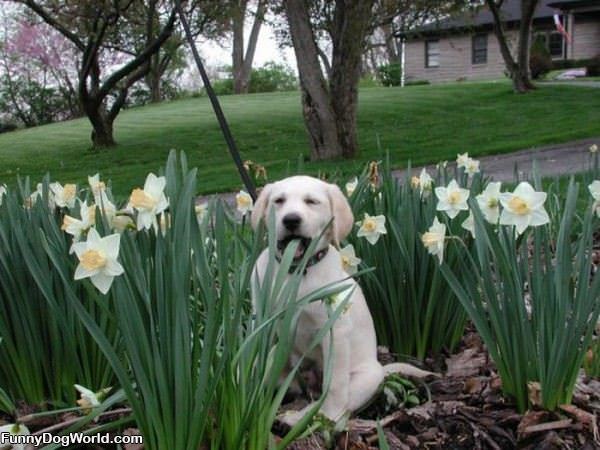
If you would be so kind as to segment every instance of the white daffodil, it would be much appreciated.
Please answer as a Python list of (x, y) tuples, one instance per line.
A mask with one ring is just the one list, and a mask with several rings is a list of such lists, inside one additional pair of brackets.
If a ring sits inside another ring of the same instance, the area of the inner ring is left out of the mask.
[(505, 225), (515, 225), (517, 233), (520, 234), (529, 226), (539, 226), (549, 222), (549, 217), (543, 206), (547, 196), (546, 192), (536, 192), (532, 186), (527, 182), (521, 182), (516, 188), (513, 193), (502, 193), (499, 200), (504, 208), (500, 217), (500, 224)]
[(589, 191), (593, 198), (594, 199), (593, 208), (599, 218), (600, 216), (600, 181), (598, 180), (594, 180), (588, 187)]
[(598, 151), (598, 145), (596, 144), (592, 144), (589, 148), (590, 153), (597, 153)]
[(447, 187), (439, 187), (435, 188), (435, 192), (438, 199), (437, 210), (440, 211), (445, 211), (448, 216), (452, 219), (458, 215), (461, 210), (468, 210), (467, 201), (470, 193), (468, 189), (462, 189), (454, 179), (450, 181)]
[(440, 264), (443, 262), (443, 257), (445, 240), (446, 226), (438, 221), (436, 216), (432, 225), (427, 232), (424, 233), (421, 237), (422, 242), (430, 254), (438, 257)]
[(471, 177), (475, 174), (480, 172), (480, 161), (476, 160), (472, 158), (468, 158), (468, 159), (465, 163), (464, 167), (465, 169), (465, 173), (466, 173)]
[(353, 193), (356, 189), (358, 185), (358, 180), (356, 176), (354, 179), (346, 183), (345, 186), (346, 193), (348, 197), (351, 197)]
[(199, 225), (203, 221), (208, 211), (208, 203), (205, 202), (200, 204), (195, 205), (195, 212)]
[(95, 217), (96, 205), (94, 204), (88, 206), (86, 202), (80, 202), (80, 220), (68, 215), (64, 215), (63, 222), (61, 229), (67, 233), (73, 235), (74, 242), (78, 242), (86, 231), (95, 225)]
[(467, 163), (470, 158), (467, 152), (465, 152), (465, 153), (457, 155), (456, 162), (458, 168), (465, 168)]
[(475, 237), (475, 228), (474, 217), (472, 212), (470, 212), (469, 215), (461, 225), (462, 228), (470, 232), (474, 239)]
[(125, 271), (117, 260), (119, 252), (120, 234), (114, 234), (101, 238), (97, 231), (92, 227), (88, 233), (86, 242), (76, 243), (72, 244), (72, 250), (77, 256), (80, 262), (75, 271), (74, 279), (78, 280), (89, 277), (91, 281), (98, 290), (106, 295), (115, 277), (120, 275)]
[(158, 227), (156, 216), (164, 211), (168, 206), (168, 201), (164, 193), (166, 184), (166, 180), (164, 176), (158, 177), (151, 172), (147, 177), (143, 189), (137, 188), (132, 191), (129, 203), (137, 212), (137, 230), (148, 229), (153, 226)]
[(501, 182), (490, 182), (486, 187), (484, 191), (476, 197), (479, 206), (486, 220), (493, 224), (497, 224), (500, 213), (500, 196)]
[[(7, 433), (11, 436), (26, 436), (30, 435), (30, 431), (25, 425), (16, 423), (18, 424), (7, 424), (0, 427), (0, 437)], [(27, 446), (24, 444), (4, 445), (0, 443), (0, 449), (24, 450)]]
[(107, 195), (106, 191), (100, 191), (99, 195), (95, 197), (95, 201), (100, 210), (108, 222), (108, 223), (112, 223), (113, 219), (117, 212), (116, 207), (109, 199)]
[[(35, 190), (29, 197), (26, 201), (26, 206), (31, 207), (35, 204), (38, 199), (43, 197), (43, 183), (38, 183)], [(54, 198), (54, 194), (50, 188), (48, 191), (48, 206), (50, 209), (54, 209), (56, 205)]]
[(91, 408), (99, 406), (101, 403), (98, 397), (98, 394), (94, 392), (89, 389), (75, 383), (74, 387), (78, 391), (81, 399), (77, 400), (77, 404), (85, 410), (90, 410)]
[(436, 169), (438, 170), (445, 169), (447, 167), (448, 163), (448, 161), (446, 160), (442, 161), (441, 161), (436, 164)]
[(374, 245), (379, 239), (380, 235), (387, 234), (385, 226), (385, 221), (386, 219), (384, 215), (372, 216), (365, 212), (363, 221), (356, 222), (356, 225), (360, 227), (357, 233), (357, 237), (365, 237), (370, 244)]
[(164, 212), (162, 214), (161, 212), (159, 223), (160, 231), (163, 236), (165, 236), (167, 232), (171, 225), (171, 220), (170, 215), (166, 215), (168, 214)]
[(420, 187), (420, 178), (416, 176), (412, 176), (411, 179), (411, 187), (414, 189), (416, 189)]
[(65, 184), (63, 187), (59, 182), (55, 182), (48, 185), (53, 194), (55, 203), (58, 207), (65, 208), (63, 207), (73, 208), (75, 204), (77, 197), (77, 188), (75, 184)]
[(332, 295), (325, 300), (327, 304), (329, 304), (335, 311), (339, 307), (348, 299), (344, 306), (342, 313), (345, 314), (350, 308), (352, 304), (351, 297), (354, 292), (355, 288), (354, 286), (350, 286), (338, 293)]
[(133, 220), (130, 215), (121, 212), (117, 212), (112, 218), (111, 223), (111, 228), (115, 231), (119, 233), (123, 233), (126, 229), (130, 228), (131, 229), (136, 229), (135, 224)]
[(6, 185), (0, 185), (0, 205), (2, 205), (3, 197), (7, 194), (7, 190)]
[(253, 201), (251, 196), (247, 192), (240, 190), (236, 197), (236, 203), (237, 209), (243, 216), (250, 212), (253, 208)]
[(104, 182), (100, 181), (100, 177), (98, 173), (97, 173), (93, 176), (88, 176), (88, 182), (91, 190), (95, 198), (99, 196), (101, 193), (105, 191), (106, 187)]
[(75, 384), (74, 387), (78, 391), (80, 395), (80, 399), (77, 400), (77, 404), (81, 407), (83, 412), (87, 413), (91, 412), (92, 408), (100, 406), (102, 398), (109, 392), (110, 392), (111, 388), (106, 388), (96, 392), (77, 384)]
[(351, 275), (356, 274), (358, 266), (362, 260), (356, 256), (354, 248), (352, 244), (349, 244), (343, 248), (339, 251), (341, 260), (342, 266), (345, 272)]
[(426, 168), (423, 168), (420, 174), (419, 179), (419, 183), (420, 193), (422, 197), (427, 197), (431, 193), (433, 180), (431, 176), (427, 172)]

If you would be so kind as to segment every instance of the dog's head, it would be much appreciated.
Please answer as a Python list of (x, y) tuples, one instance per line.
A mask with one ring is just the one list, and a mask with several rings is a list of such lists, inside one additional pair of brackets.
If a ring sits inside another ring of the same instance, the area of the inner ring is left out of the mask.
[(317, 250), (325, 248), (331, 242), (337, 244), (348, 235), (351, 230), (353, 222), (353, 215), (346, 198), (337, 185), (327, 183), (315, 178), (307, 176), (294, 176), (265, 186), (261, 192), (254, 206), (251, 218), (252, 225), (255, 229), (261, 220), (268, 217), (269, 211), (274, 210), (276, 225), (275, 231), (278, 244), (278, 249), (281, 253), (292, 240), (299, 240), (299, 245), (294, 259), (302, 258), (307, 247), (312, 239), (317, 239), (332, 220), (332, 225), (322, 236), (317, 246)]

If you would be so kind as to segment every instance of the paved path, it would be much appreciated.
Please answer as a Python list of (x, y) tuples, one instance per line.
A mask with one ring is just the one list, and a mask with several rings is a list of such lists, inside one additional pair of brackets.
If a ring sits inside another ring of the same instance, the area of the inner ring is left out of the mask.
[(594, 88), (600, 88), (600, 81), (588, 81), (574, 80), (570, 81), (566, 80), (564, 81), (558, 81), (540, 82), (539, 85), (545, 85), (562, 86), (567, 85), (583, 87)]
[[(542, 176), (550, 176), (574, 174), (584, 171), (588, 167), (590, 159), (589, 147), (595, 143), (600, 149), (600, 136), (594, 138), (580, 140), (562, 144), (534, 148), (498, 155), (476, 157), (480, 162), (485, 174), (497, 181), (513, 181), (515, 172), (515, 168), (525, 176), (531, 173), (533, 161), (537, 161), (538, 169)], [(401, 177), (406, 171), (398, 170), (396, 174)], [(421, 168), (412, 169), (414, 174), (420, 172)], [(433, 165), (427, 167), (434, 169)]]
[[(538, 168), (542, 176), (570, 175), (584, 171), (588, 165), (590, 160), (589, 147), (593, 144), (600, 146), (600, 136), (593, 138), (574, 141), (562, 144), (539, 147), (498, 155), (476, 157), (481, 163), (482, 168), (488, 176), (497, 181), (510, 181), (514, 180), (515, 166), (522, 176), (526, 176), (531, 173), (533, 161), (537, 160)], [(215, 195), (231, 204), (234, 203), (235, 193), (220, 193)], [(393, 173), (399, 177), (404, 176), (406, 170), (397, 170)], [(421, 171), (422, 167), (414, 167), (411, 172), (416, 175)], [(199, 202), (208, 200), (212, 195), (199, 197)], [(432, 170), (436, 167), (432, 165), (427, 167)]]

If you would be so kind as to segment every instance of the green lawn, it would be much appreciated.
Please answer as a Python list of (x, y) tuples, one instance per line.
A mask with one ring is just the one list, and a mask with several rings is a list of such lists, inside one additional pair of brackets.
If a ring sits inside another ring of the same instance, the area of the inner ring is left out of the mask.
[[(507, 83), (471, 83), (401, 88), (362, 88), (358, 118), (361, 153), (357, 159), (305, 164), (304, 170), (313, 174), (319, 171), (348, 177), (360, 171), (365, 161), (382, 158), (388, 150), (395, 167), (404, 167), (409, 159), (415, 165), (454, 158), (457, 152), (469, 152), (472, 156), (512, 151), (534, 146), (600, 135), (600, 90), (567, 86), (545, 86), (528, 95), (514, 95)], [(87, 175), (99, 171), (104, 179), (112, 179), (115, 194), (125, 195), (134, 187), (143, 183), (146, 174), (163, 164), (170, 149), (185, 150), (192, 165), (199, 167), (199, 185), (202, 193), (239, 189), (240, 182), (207, 99), (195, 98), (122, 111), (115, 125), (118, 147), (97, 153), (89, 150), (90, 125), (86, 119), (77, 120), (19, 131), (0, 135), (0, 183), (13, 184), (17, 174), (30, 175), (38, 181), (48, 170), (57, 181), (84, 183)], [(270, 179), (276, 179), (296, 170), (299, 156), (309, 154), (308, 143), (301, 116), (299, 94), (292, 92), (221, 97), (222, 105), (244, 158), (266, 165)]]

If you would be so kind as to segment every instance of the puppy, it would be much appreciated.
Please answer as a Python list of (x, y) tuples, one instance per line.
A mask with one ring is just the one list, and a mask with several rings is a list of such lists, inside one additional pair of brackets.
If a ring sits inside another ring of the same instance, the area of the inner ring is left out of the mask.
[[(343, 270), (340, 254), (333, 244), (337, 244), (349, 234), (353, 225), (353, 214), (345, 197), (337, 186), (309, 176), (294, 176), (265, 186), (255, 204), (251, 218), (252, 225), (255, 229), (260, 221), (268, 216), (270, 209), (274, 210), (276, 224), (277, 250), (280, 256), (288, 244), (294, 240), (299, 242), (294, 259), (300, 262), (311, 240), (319, 238), (318, 244), (310, 258), (298, 292), (300, 297), (335, 282), (353, 287), (344, 292), (352, 292), (345, 312), (341, 314), (332, 327), (333, 339), (324, 338), (317, 352), (306, 356), (312, 359), (322, 368), (330, 353), (332, 358), (332, 377), (330, 386), (320, 412), (333, 421), (338, 421), (343, 415), (357, 410), (373, 396), (384, 377), (384, 370), (377, 359), (376, 337), (373, 321), (361, 289)], [(312, 339), (328, 320), (327, 307), (323, 302), (316, 301), (308, 305), (301, 311), (296, 332), (293, 351), (296, 357), (307, 353)], [(267, 248), (259, 256), (254, 269), (253, 282), (262, 283), (269, 257)], [(313, 405), (309, 405), (303, 410), (287, 414), (282, 420), (291, 425), (297, 423)], [(332, 225), (326, 233), (321, 233), (332, 220)]]

